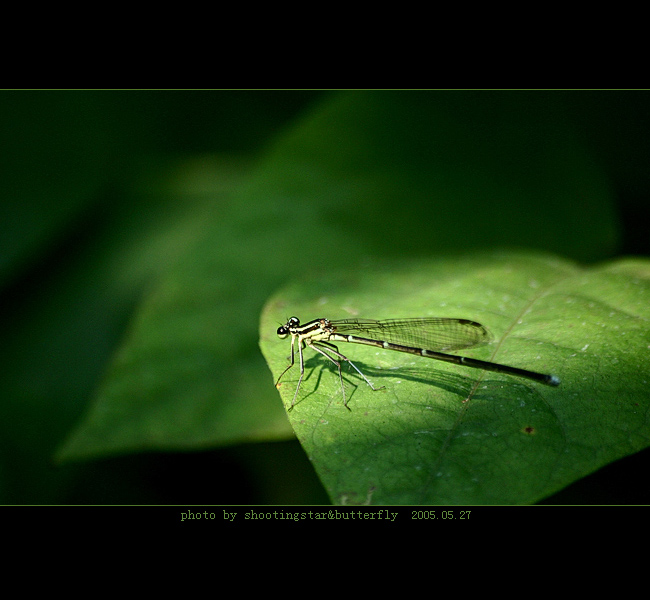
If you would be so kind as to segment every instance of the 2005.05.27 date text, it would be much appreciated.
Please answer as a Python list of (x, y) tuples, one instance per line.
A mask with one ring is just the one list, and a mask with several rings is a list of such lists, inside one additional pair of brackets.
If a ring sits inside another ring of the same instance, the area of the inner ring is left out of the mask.
[(437, 520), (466, 520), (470, 518), (471, 510), (462, 510), (412, 510), (411, 515), (412, 520)]

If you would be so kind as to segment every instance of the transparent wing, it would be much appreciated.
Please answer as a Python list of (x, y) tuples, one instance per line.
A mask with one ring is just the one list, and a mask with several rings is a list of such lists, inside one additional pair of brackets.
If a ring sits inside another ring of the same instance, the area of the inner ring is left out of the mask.
[(337, 333), (360, 336), (376, 340), (436, 351), (447, 351), (473, 347), (489, 342), (491, 336), (485, 327), (477, 322), (465, 319), (443, 318), (412, 318), (404, 319), (371, 320), (367, 319), (349, 319), (330, 321)]

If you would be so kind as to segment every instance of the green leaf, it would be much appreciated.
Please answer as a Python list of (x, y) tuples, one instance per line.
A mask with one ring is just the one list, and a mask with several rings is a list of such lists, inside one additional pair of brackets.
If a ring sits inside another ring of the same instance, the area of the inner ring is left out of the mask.
[[(575, 259), (599, 257), (611, 251), (617, 232), (607, 185), (553, 102), (545, 96), (509, 94), (384, 93), (336, 93), (284, 132), (223, 200), (212, 187), (223, 179), (207, 165), (180, 178), (172, 196), (181, 207), (200, 191), (215, 198), (169, 237), (188, 246), (173, 266), (165, 253), (166, 237), (144, 254), (163, 271), (144, 297), (87, 414), (66, 442), (60, 456), (75, 457), (147, 449), (195, 448), (290, 436), (292, 431), (266, 379), (266, 366), (257, 349), (259, 312), (272, 291), (298, 273), (319, 273), (338, 263), (350, 268), (350, 284), (367, 257), (428, 256), (496, 244), (544, 248)], [(130, 256), (121, 268), (129, 270)]]
[[(647, 414), (650, 404), (650, 332), (646, 324), (650, 314), (650, 261), (627, 260), (585, 269), (553, 256), (507, 252), (367, 268), (354, 274), (319, 273), (317, 278), (301, 278), (280, 291), (266, 304), (261, 321), (261, 346), (275, 381), (287, 366), (288, 340), (277, 340), (276, 328), (293, 314), (301, 319), (359, 317), (374, 318), (433, 316), (472, 318), (487, 326), (495, 338), (490, 345), (457, 353), (560, 376), (562, 383), (557, 389), (503, 374), (489, 373), (353, 343), (338, 346), (380, 390), (374, 391), (350, 369), (344, 370), (350, 411), (344, 409), (337, 370), (309, 349), (305, 351), (305, 376), (295, 408), (288, 413), (291, 424), (334, 503), (413, 504), (519, 504), (536, 502), (609, 463), (646, 447), (650, 441)], [(285, 408), (291, 404), (300, 368), (296, 366), (283, 376), (279, 389)]]
[[(213, 245), (210, 236), (201, 238), (185, 257), (173, 258), (172, 248), (201, 230), (206, 211), (213, 209), (211, 202), (206, 207), (197, 206), (189, 215), (177, 217), (169, 229), (162, 229), (149, 239), (142, 238), (140, 252), (129, 254), (130, 263), (121, 272), (135, 271), (164, 248), (170, 265), (145, 295), (97, 391), (95, 401), (88, 412), (57, 453), (58, 461), (75, 460), (154, 449), (183, 450), (291, 438), (292, 434), (282, 410), (271, 399), (273, 392), (265, 383), (266, 366), (256, 347), (255, 317), (258, 309), (253, 294), (243, 292), (251, 282), (243, 264), (229, 256), (227, 262), (207, 250), (203, 244)], [(241, 314), (254, 315), (247, 329), (228, 326), (241, 320)]]

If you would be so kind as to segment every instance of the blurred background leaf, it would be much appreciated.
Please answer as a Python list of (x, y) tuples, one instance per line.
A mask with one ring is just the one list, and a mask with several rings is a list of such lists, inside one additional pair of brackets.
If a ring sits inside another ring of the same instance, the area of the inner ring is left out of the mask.
[[(3, 493), (6, 502), (122, 502), (294, 503), (329, 501), (293, 435), (271, 377), (257, 347), (259, 314), (266, 299), (282, 284), (299, 276), (344, 267), (354, 281), (366, 261), (428, 257), (454, 251), (517, 245), (549, 251), (580, 261), (601, 260), (625, 249), (646, 254), (642, 238), (632, 226), (645, 208), (639, 200), (648, 181), (637, 153), (647, 150), (633, 115), (645, 118), (646, 94), (506, 92), (215, 92), (6, 92), (1, 96), (5, 150), (13, 155), (3, 174), (7, 236), (4, 240), (3, 341)], [(627, 125), (638, 146), (632, 150), (618, 127)], [(189, 478), (189, 472), (204, 474), (207, 467), (218, 476)]]

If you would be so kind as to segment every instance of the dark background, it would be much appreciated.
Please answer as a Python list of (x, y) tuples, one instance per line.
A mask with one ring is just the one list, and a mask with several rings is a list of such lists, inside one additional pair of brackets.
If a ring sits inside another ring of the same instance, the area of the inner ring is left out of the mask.
[[(6, 504), (272, 504), (328, 503), (328, 499), (296, 441), (267, 442), (191, 452), (148, 452), (61, 466), (51, 460), (56, 448), (80, 417), (129, 322), (148, 277), (155, 277), (155, 267), (119, 304), (101, 307), (84, 293), (85, 283), (74, 279), (80, 263), (103, 251), (96, 240), (115, 235), (115, 221), (139, 227), (165, 208), (163, 199), (131, 192), (145, 175), (186, 157), (217, 154), (232, 162), (235, 178), (259, 158), (277, 136), (309, 110), (337, 92), (320, 91), (0, 91), (0, 130), (3, 158), (0, 164), (2, 235), (0, 239), (0, 310), (2, 344), (0, 362), (4, 392), (0, 398), (2, 461), (0, 468), (0, 501)], [(621, 233), (617, 251), (611, 256), (650, 254), (649, 220), (650, 151), (649, 94), (643, 91), (591, 91), (587, 92), (550, 92), (562, 105), (569, 120), (611, 184)], [(548, 499), (546, 503), (647, 503), (650, 499), (646, 477), (647, 451), (612, 464)], [(57, 329), (58, 311), (43, 309), (62, 281), (73, 281), (79, 288), (79, 332)], [(87, 355), (70, 387), (69, 400), (53, 407), (47, 397), (48, 383), (82, 352)], [(44, 357), (25, 384), (24, 372), (18, 377), (16, 365), (27, 364), (30, 356)], [(43, 388), (42, 401), (22, 405), (20, 388), (31, 385), (29, 397), (37, 398)], [(92, 331), (93, 343), (80, 350), (75, 341), (86, 331)]]

